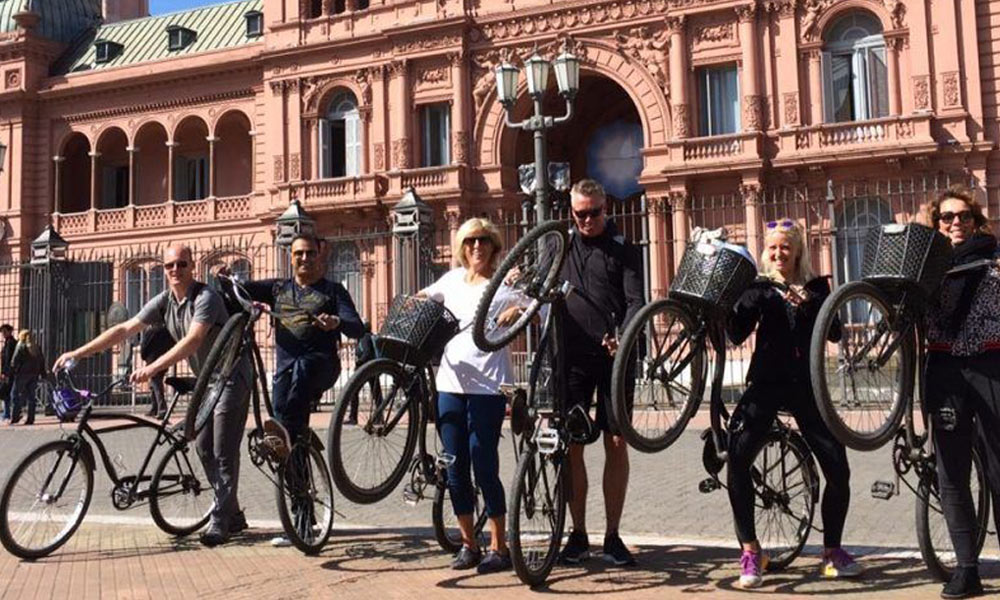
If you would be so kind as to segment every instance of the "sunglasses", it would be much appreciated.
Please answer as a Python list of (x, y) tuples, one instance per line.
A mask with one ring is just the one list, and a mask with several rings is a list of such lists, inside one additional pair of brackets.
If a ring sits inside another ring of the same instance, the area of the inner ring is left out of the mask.
[(296, 257), (313, 257), (318, 255), (318, 252), (315, 250), (298, 250), (292, 252), (292, 255)]
[(164, 263), (164, 269), (169, 270), (173, 270), (174, 268), (181, 269), (186, 269), (189, 265), (189, 261), (179, 260), (171, 262)]
[(948, 224), (953, 223), (954, 219), (957, 217), (960, 223), (969, 223), (974, 219), (971, 210), (963, 210), (959, 212), (942, 212), (939, 216), (940, 221)]
[(463, 243), (464, 245), (473, 246), (478, 243), (482, 245), (488, 244), (492, 245), (492, 239), (488, 236), (478, 236), (474, 237), (468, 237), (464, 238)]
[(573, 210), (573, 213), (576, 219), (580, 221), (584, 221), (589, 218), (596, 219), (603, 213), (604, 209), (603, 207), (593, 208), (595, 209), (585, 210), (580, 210), (582, 211)]
[(784, 229), (789, 229), (795, 227), (795, 222), (790, 219), (784, 219), (779, 221), (769, 221), (765, 224), (767, 229), (775, 229), (779, 228)]

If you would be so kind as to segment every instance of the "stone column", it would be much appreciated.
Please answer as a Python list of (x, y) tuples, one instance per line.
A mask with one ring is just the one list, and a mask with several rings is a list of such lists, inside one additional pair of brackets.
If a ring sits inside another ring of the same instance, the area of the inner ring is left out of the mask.
[(213, 199), (216, 195), (215, 190), (216, 157), (215, 154), (215, 142), (220, 139), (211, 135), (205, 138), (209, 145), (209, 165), (208, 188), (208, 197)]
[(668, 240), (666, 236), (667, 224), (665, 217), (669, 210), (669, 199), (665, 197), (650, 197), (648, 201), (647, 214), (649, 246), (648, 258), (650, 262), (649, 269), (650, 274), (648, 295), (650, 299), (665, 297), (669, 285), (670, 257), (675, 251), (667, 246)]
[(902, 113), (901, 104), (899, 55), (902, 45), (902, 38), (891, 38), (887, 40), (886, 50), (887, 56), (889, 107), (889, 116), (897, 116)]
[(687, 48), (685, 36), (685, 17), (681, 15), (676, 17), (667, 17), (666, 22), (669, 33), (669, 79), (673, 137), (679, 139), (685, 138), (690, 135), (689, 104), (687, 93), (688, 70), (687, 65)]
[(134, 146), (129, 146), (125, 148), (129, 155), (129, 178), (128, 203), (131, 207), (135, 205), (135, 191), (136, 187), (135, 170), (135, 155), (139, 148)]
[(91, 179), (90, 183), (91, 201), (91, 209), (97, 209), (98, 200), (97, 196), (98, 186), (98, 179), (97, 172), (99, 164), (98, 160), (101, 154), (98, 152), (94, 151), (89, 153), (91, 160)]
[(669, 200), (672, 210), (672, 223), (674, 243), (674, 248), (673, 257), (675, 272), (679, 265), (689, 238), (690, 226), (688, 212), (690, 197), (687, 191), (675, 191), (670, 193)]
[(392, 104), (391, 117), (395, 117), (395, 126), (392, 130), (392, 169), (397, 170), (408, 169), (412, 167), (411, 156), (411, 114), (409, 64), (406, 59), (392, 62), (389, 66), (392, 76), (392, 82), (395, 86)]
[(168, 148), (168, 172), (167, 177), (168, 181), (167, 192), (167, 202), (175, 202), (175, 148), (179, 146), (178, 142), (168, 141), (167, 140), (166, 145)]
[(823, 123), (824, 119), (823, 104), (823, 89), (821, 59), (821, 50), (818, 48), (813, 48), (807, 51), (809, 76), (810, 112), (810, 124), (815, 126)]
[(54, 166), (54, 189), (53, 212), (60, 213), (62, 208), (60, 205), (61, 187), (61, 165), (66, 159), (62, 156), (53, 156), (52, 158)]
[(467, 121), (467, 101), (470, 97), (468, 63), (462, 53), (457, 52), (449, 55), (451, 63), (451, 73), (454, 92), (452, 107), (452, 142), (451, 163), (456, 164), (468, 164), (469, 160), (468, 151), (469, 145)]
[(757, 4), (753, 3), (736, 7), (739, 24), (739, 38), (742, 54), (741, 88), (743, 92), (742, 121), (743, 131), (758, 131), (762, 129), (763, 123), (763, 105), (759, 84), (761, 77), (758, 57), (759, 53), (759, 43), (756, 24)]
[(760, 208), (761, 185), (758, 181), (746, 180), (739, 186), (744, 203), (746, 240), (746, 247), (755, 260), (759, 257), (762, 249), (761, 239), (762, 235), (761, 227)]

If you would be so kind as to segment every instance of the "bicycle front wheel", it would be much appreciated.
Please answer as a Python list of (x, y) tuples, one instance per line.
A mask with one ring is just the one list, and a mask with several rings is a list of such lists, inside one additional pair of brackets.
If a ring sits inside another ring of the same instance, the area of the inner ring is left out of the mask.
[(420, 425), (417, 404), (425, 391), (419, 373), (389, 359), (376, 359), (366, 364), (355, 372), (338, 399), (328, 431), (328, 457), (333, 480), (338, 490), (350, 501), (361, 504), (370, 504), (386, 498), (403, 478), (413, 455)]
[(812, 527), (815, 505), (818, 498), (818, 478), (812, 457), (805, 442), (794, 432), (776, 431), (771, 432), (756, 455), (751, 473), (755, 497), (755, 525), (758, 539), (765, 554), (769, 558), (768, 570), (779, 570), (785, 568), (800, 554)]
[(915, 357), (914, 328), (898, 316), (881, 291), (870, 283), (857, 281), (840, 287), (826, 299), (819, 312), (811, 339), (810, 362), (812, 385), (820, 415), (832, 434), (844, 445), (856, 450), (869, 451), (881, 447), (895, 435), (914, 389)]
[(47, 556), (67, 542), (79, 526), (87, 512), (93, 491), (93, 458), (85, 442), (75, 443), (70, 440), (60, 440), (46, 443), (35, 449), (16, 466), (5, 483), (0, 500), (0, 541), (8, 552), (22, 559), (30, 560)]
[(154, 472), (150, 488), (150, 511), (152, 519), (161, 530), (170, 535), (181, 537), (189, 535), (202, 528), (209, 520), (214, 504), (214, 494), (200, 459), (184, 441), (171, 445)]
[(612, 410), (615, 423), (628, 444), (639, 451), (650, 453), (661, 451), (675, 442), (699, 407), (705, 384), (704, 342), (696, 335), (694, 322), (687, 310), (670, 299), (661, 299), (648, 304), (639, 311), (626, 330), (615, 357), (611, 386)]
[[(450, 501), (450, 491), (446, 485), (437, 485), (432, 507), (432, 522), (436, 541), (445, 552), (455, 554), (461, 549), (463, 542), (460, 529)], [(475, 507), (473, 513), (475, 538), (479, 547), (483, 547), (486, 543), (484, 528), (487, 519), (480, 490), (476, 486), (475, 495)]]
[(543, 584), (554, 566), (560, 549), (565, 522), (568, 474), (564, 472), (565, 458), (561, 453), (543, 454), (533, 447), (523, 454), (518, 464), (508, 512), (509, 524), (508, 539), (513, 566), (521, 581), (533, 587)]
[[(942, 508), (936, 472), (929, 469), (929, 476), (921, 480), (917, 492), (915, 517), (918, 543), (922, 557), (929, 571), (934, 577), (943, 582), (949, 581), (957, 563), (957, 559)], [(975, 505), (977, 532), (975, 542), (975, 553), (978, 557), (988, 533), (991, 501), (989, 489), (980, 451), (974, 446), (970, 474), (971, 495)]]
[[(548, 221), (537, 226), (521, 239), (503, 259), (490, 281), (478, 305), (472, 327), (472, 335), (477, 347), (486, 352), (493, 352), (505, 346), (524, 330), (558, 284), (562, 267), (569, 245), (569, 239), (565, 225), (557, 221)], [(505, 312), (514, 308), (521, 308), (521, 313), (511, 325), (500, 326), (497, 321)]]
[(237, 313), (230, 317), (215, 340), (204, 364), (201, 368), (185, 414), (185, 435), (189, 441), (194, 440), (213, 415), (215, 407), (236, 369), (243, 332), (249, 317), (246, 313)]
[(278, 472), (278, 484), (275, 489), (279, 517), (285, 534), (294, 546), (306, 555), (314, 555), (320, 552), (332, 533), (334, 510), (333, 485), (318, 443), (297, 444)]

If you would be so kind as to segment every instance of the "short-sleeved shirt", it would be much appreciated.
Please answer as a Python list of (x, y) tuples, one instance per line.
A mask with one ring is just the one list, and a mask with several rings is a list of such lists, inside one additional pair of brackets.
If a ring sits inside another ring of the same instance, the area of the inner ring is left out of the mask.
[[(244, 284), (251, 297), (255, 300), (269, 305), (279, 313), (286, 313), (284, 317), (276, 319), (276, 370), (280, 372), (294, 364), (297, 359), (325, 361), (333, 369), (339, 368), (338, 346), (342, 334), (355, 339), (364, 334), (364, 328), (350, 295), (342, 285), (324, 278), (306, 286), (300, 286), (292, 279), (268, 279)], [(313, 323), (313, 316), (321, 314), (337, 315), (341, 324), (333, 331), (324, 331)]]
[(181, 340), (187, 333), (193, 323), (201, 323), (210, 325), (209, 333), (196, 352), (189, 357), (189, 364), (194, 373), (199, 373), (200, 367), (205, 362), (215, 340), (228, 318), (228, 314), (221, 296), (203, 283), (195, 281), (190, 286), (186, 295), (179, 302), (169, 288), (146, 303), (137, 315), (140, 321), (149, 326), (164, 325), (175, 342)]

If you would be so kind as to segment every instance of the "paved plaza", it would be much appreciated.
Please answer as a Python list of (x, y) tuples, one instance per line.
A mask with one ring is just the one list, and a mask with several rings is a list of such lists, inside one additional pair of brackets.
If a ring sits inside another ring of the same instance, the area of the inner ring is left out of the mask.
[[(267, 541), (279, 531), (272, 486), (245, 460), (239, 493), (252, 528), (227, 546), (209, 550), (193, 539), (173, 540), (155, 528), (144, 505), (119, 513), (110, 504), (108, 481), (100, 467), (91, 507), (83, 526), (67, 545), (48, 558), (30, 564), (0, 553), (0, 597), (15, 599), (76, 597), (97, 598), (185, 598), (193, 596), (239, 598), (371, 598), (450, 597), (480, 589), (500, 598), (521, 597), (530, 592), (510, 573), (481, 577), (448, 570), (449, 557), (439, 550), (430, 531), (430, 500), (411, 507), (403, 502), (400, 489), (380, 504), (356, 506), (338, 497), (337, 531), (319, 557), (305, 557), (293, 549), (273, 549)], [(700, 462), (701, 443), (694, 425), (666, 452), (654, 455), (632, 454), (632, 476), (622, 529), (626, 542), (636, 550), (640, 567), (626, 570), (611, 568), (596, 560), (579, 568), (556, 567), (543, 593), (587, 595), (606, 592), (622, 598), (735, 597), (744, 593), (731, 588), (738, 572), (732, 521), (725, 491), (701, 494), (696, 484), (705, 477)], [(872, 499), (868, 492), (872, 482), (892, 475), (887, 450), (866, 454), (852, 453), (852, 505), (844, 541), (868, 569), (864, 579), (855, 582), (823, 581), (816, 576), (822, 534), (813, 531), (803, 556), (787, 571), (769, 576), (763, 590), (796, 597), (833, 594), (840, 597), (936, 598), (941, 585), (928, 578), (916, 548), (913, 495), (908, 492), (887, 501)], [(8, 427), (0, 435), (0, 477), (5, 478), (14, 461), (42, 441), (59, 437), (58, 426)], [(592, 492), (587, 513), (592, 543), (600, 543), (604, 522), (599, 482), (603, 451), (595, 446), (588, 454)], [(129, 432), (107, 435), (106, 442), (130, 470), (136, 468), (149, 441), (145, 434)], [(984, 575), (993, 591), (1000, 593), (1000, 566), (995, 536), (987, 542)], [(501, 441), (503, 479), (509, 482), (514, 467), (509, 440)], [(314, 416), (314, 427), (325, 429), (328, 414)], [(817, 506), (817, 526), (822, 526)]]

